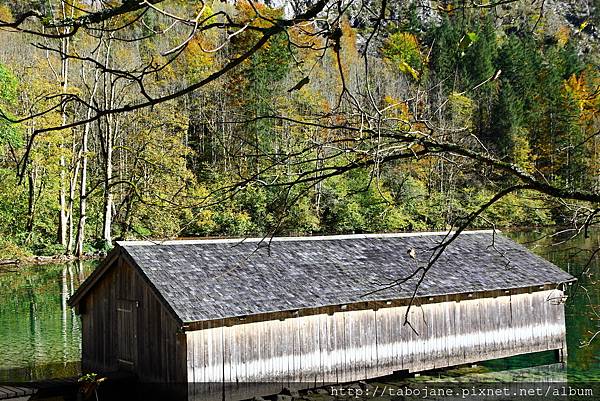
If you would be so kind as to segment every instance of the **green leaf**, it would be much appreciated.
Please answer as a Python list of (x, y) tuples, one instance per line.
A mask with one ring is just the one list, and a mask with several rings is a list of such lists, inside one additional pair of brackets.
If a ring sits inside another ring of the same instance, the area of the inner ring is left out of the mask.
[(467, 32), (461, 39), (459, 43), (459, 48), (462, 50), (466, 49), (473, 45), (478, 39), (478, 35), (474, 32)]

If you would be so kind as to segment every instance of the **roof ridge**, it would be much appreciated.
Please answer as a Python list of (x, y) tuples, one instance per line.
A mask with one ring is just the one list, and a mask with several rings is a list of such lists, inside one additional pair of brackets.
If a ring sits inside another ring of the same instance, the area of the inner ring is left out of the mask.
[[(116, 241), (119, 246), (137, 246), (160, 245), (184, 245), (225, 243), (264, 242), (315, 241), (335, 240), (358, 239), (381, 238), (397, 238), (427, 236), (440, 236), (454, 233), (457, 231), (432, 231), (428, 232), (411, 232), (389, 233), (351, 234), (334, 235), (275, 237), (228, 238), (186, 239), (164, 240), (142, 240)], [(494, 232), (501, 233), (501, 230), (466, 230), (461, 232), (461, 234), (490, 234)]]

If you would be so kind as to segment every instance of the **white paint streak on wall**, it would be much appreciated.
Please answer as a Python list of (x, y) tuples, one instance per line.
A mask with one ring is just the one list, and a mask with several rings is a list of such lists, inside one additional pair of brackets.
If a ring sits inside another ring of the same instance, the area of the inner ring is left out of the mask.
[(467, 363), (524, 353), (565, 348), (564, 306), (552, 300), (562, 296), (562, 292), (554, 290), (524, 294), (413, 306), (409, 312), (409, 319), (416, 333), (407, 325), (403, 325), (406, 307), (393, 307), (374, 310), (352, 311), (245, 324), (228, 327), (211, 328), (187, 333), (188, 379), (193, 382), (265, 382), (300, 381), (313, 383), (354, 381), (389, 374), (396, 370), (418, 371)]

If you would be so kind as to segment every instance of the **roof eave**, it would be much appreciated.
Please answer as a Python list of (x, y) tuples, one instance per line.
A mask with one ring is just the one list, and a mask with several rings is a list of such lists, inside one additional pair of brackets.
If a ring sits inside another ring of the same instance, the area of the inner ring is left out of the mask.
[[(329, 314), (359, 310), (378, 309), (411, 305), (415, 307), (415, 303), (410, 301), (410, 298), (393, 298), (386, 300), (378, 300), (351, 302), (344, 304), (326, 305), (287, 310), (274, 311), (244, 315), (228, 316), (212, 319), (183, 321), (182, 326), (183, 331), (195, 331), (204, 329), (248, 323), (308, 316), (325, 313)], [(516, 295), (533, 292), (555, 290), (561, 285), (570, 284), (578, 280), (573, 278), (566, 281), (545, 283), (520, 287), (499, 288), (495, 289), (450, 294), (428, 295), (421, 295), (414, 298), (420, 304), (427, 304), (445, 302), (452, 300), (457, 302), (470, 299), (495, 297), (501, 295)]]

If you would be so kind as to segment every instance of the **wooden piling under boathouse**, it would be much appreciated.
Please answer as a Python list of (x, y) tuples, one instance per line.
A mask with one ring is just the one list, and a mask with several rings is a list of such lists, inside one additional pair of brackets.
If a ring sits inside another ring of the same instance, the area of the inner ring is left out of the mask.
[(488, 231), (463, 232), (445, 251), (425, 276), (408, 308), (422, 270), (427, 264), (435, 246), (446, 239), (445, 233), (388, 234), (233, 240), (187, 240), (160, 242), (120, 242), (68, 301), (82, 317), (82, 366), (84, 371), (105, 372), (125, 369), (136, 373), (141, 381), (170, 383), (259, 382), (302, 382), (311, 385), (348, 382), (386, 375), (399, 370), (414, 372), (546, 350), (565, 352), (564, 286), (575, 278), (502, 235)]

